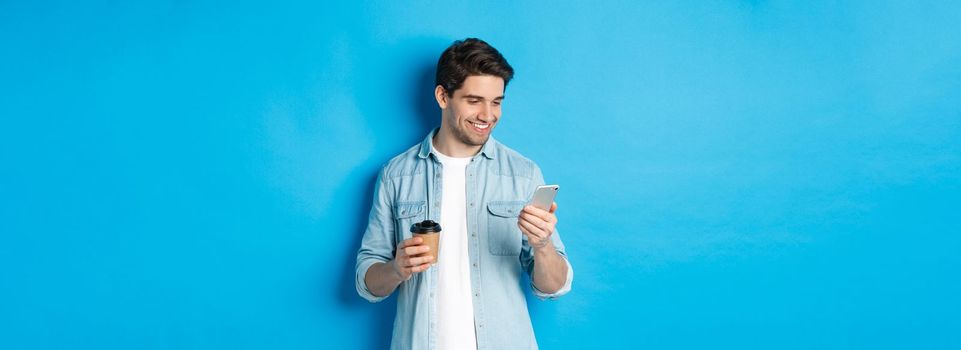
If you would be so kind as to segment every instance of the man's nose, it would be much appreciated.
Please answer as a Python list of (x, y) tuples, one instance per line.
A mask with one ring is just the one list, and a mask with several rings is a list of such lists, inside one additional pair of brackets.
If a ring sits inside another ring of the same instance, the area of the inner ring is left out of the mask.
[(488, 104), (484, 104), (478, 116), (481, 121), (487, 122), (492, 120), (493, 118), (493, 108)]

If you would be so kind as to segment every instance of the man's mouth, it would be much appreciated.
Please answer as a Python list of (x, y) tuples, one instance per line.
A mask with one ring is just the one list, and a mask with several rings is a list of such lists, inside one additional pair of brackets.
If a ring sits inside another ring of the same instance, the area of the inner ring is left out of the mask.
[(493, 124), (487, 123), (481, 123), (469, 122), (471, 125), (477, 132), (482, 133), (486, 132), (491, 126)]

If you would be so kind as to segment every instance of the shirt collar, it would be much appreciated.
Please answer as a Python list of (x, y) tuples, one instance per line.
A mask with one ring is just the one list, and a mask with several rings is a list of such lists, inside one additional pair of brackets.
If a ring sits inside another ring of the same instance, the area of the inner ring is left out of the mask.
[[(432, 141), (434, 135), (438, 132), (439, 128), (436, 128), (431, 131), (421, 143), (418, 155), (419, 158), (426, 158), (433, 152)], [(490, 159), (495, 159), (495, 151), (497, 142), (491, 135), (482, 147), (479, 153)]]

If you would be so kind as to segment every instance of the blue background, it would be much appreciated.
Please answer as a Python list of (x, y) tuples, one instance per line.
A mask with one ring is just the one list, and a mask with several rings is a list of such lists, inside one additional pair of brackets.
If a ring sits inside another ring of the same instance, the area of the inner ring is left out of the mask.
[(666, 349), (961, 348), (961, 223), (961, 2), (687, 1), (656, 3), (610, 2), (577, 5), (552, 2), (359, 2), (337, 5), (306, 1), (278, 4), (167, 1), (146, 3), (3, 1), (0, 8), (0, 347), (6, 349), (262, 349), (383, 348), (389, 343), (394, 303), (368, 304), (353, 291), (353, 265), (379, 165), (421, 139), (440, 119), (432, 94), (433, 67), (440, 52), (455, 39), (477, 35), (500, 49), (517, 71), (495, 137), (540, 163), (548, 182), (560, 184), (559, 225), (577, 275), (572, 293), (555, 302), (531, 302), (535, 329), (542, 348), (635, 348)]

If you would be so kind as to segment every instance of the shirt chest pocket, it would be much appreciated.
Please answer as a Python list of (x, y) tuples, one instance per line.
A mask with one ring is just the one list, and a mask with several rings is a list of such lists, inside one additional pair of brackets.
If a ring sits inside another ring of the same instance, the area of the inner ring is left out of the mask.
[(487, 233), (489, 250), (492, 255), (509, 256), (516, 256), (520, 254), (522, 245), (523, 235), (518, 226), (518, 216), (525, 203), (522, 201), (493, 201), (488, 204), (488, 231)]
[(423, 214), (426, 206), (426, 201), (415, 201), (413, 202), (400, 202), (395, 204), (393, 216), (396, 220), (398, 241), (406, 239), (411, 237), (410, 228), (416, 222), (424, 220), (425, 218)]

